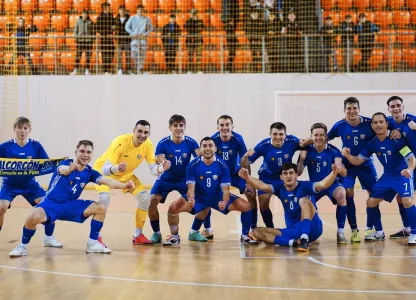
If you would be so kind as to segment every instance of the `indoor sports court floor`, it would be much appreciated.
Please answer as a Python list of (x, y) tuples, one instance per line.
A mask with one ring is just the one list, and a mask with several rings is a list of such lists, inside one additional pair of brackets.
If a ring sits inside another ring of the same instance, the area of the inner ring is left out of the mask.
[[(57, 222), (55, 237), (65, 245), (63, 249), (42, 248), (43, 229), (41, 225), (28, 248), (29, 256), (11, 260), (7, 254), (20, 241), (22, 225), (30, 209), (22, 199), (16, 199), (6, 216), (5, 224), (0, 234), (0, 299), (144, 299), (148, 300), (177, 299), (298, 299), (416, 299), (416, 248), (408, 247), (405, 240), (365, 243), (342, 246), (336, 245), (335, 207), (325, 198), (319, 202), (320, 214), (325, 223), (324, 233), (318, 242), (312, 244), (310, 253), (304, 254), (288, 248), (262, 244), (255, 246), (243, 246), (239, 244), (239, 215), (232, 213), (225, 217), (214, 211), (212, 221), (216, 240), (206, 243), (187, 242), (187, 236), (193, 217), (186, 214), (181, 215), (180, 231), (183, 240), (180, 248), (164, 248), (160, 245), (154, 246), (132, 246), (131, 239), (134, 226), (134, 211), (135, 203), (131, 197), (115, 192), (102, 233), (104, 241), (113, 251), (111, 255), (85, 254), (85, 245), (89, 232), (89, 219), (82, 225), (63, 222)], [(382, 204), (383, 222), (387, 234), (391, 234), (400, 228), (400, 218), (396, 204)], [(365, 192), (360, 191), (357, 203), (358, 219), (361, 227), (365, 226)], [(280, 202), (275, 197), (272, 206), (276, 226), (283, 226), (283, 217)], [(162, 234), (169, 235), (166, 217), (167, 205), (160, 205)], [(96, 199), (95, 191), (85, 191), (82, 198)], [(151, 230), (148, 221), (144, 233), (150, 238)], [(171, 194), (170, 199), (177, 197)], [(348, 238), (350, 231), (346, 230)]]

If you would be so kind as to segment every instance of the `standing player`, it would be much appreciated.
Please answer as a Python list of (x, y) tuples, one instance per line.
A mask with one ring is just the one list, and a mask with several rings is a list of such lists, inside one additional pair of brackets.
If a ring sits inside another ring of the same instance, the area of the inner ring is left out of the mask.
[(336, 179), (339, 171), (335, 165), (332, 165), (332, 172), (320, 182), (302, 181), (298, 181), (297, 170), (297, 166), (290, 162), (283, 164), (280, 170), (280, 176), (282, 181), (274, 185), (270, 185), (263, 182), (250, 176), (246, 169), (241, 169), (238, 174), (255, 188), (261, 190), (274, 194), (281, 200), (285, 213), (286, 229), (262, 228), (254, 228), (253, 234), (256, 239), (269, 243), (284, 246), (291, 246), (297, 248), (297, 250), (307, 252), (309, 249), (309, 243), (318, 239), (321, 235), (323, 231), (322, 221), (319, 217), (315, 201), (313, 195), (331, 186)]
[[(134, 245), (143, 244), (152, 244), (142, 233), (148, 209), (150, 204), (150, 196), (141, 182), (133, 173), (145, 158), (149, 166), (152, 175), (158, 176), (170, 167), (170, 161), (165, 160), (158, 165), (154, 154), (154, 148), (152, 143), (148, 138), (150, 135), (150, 123), (144, 120), (139, 120), (136, 124), (133, 130), (133, 134), (126, 134), (119, 136), (113, 140), (106, 152), (99, 157), (93, 166), (94, 170), (98, 171), (111, 178), (116, 179), (124, 183), (132, 180), (136, 188), (131, 193), (134, 197), (136, 201), (136, 210), (135, 214), (136, 228), (134, 233), (132, 242)], [(110, 187), (101, 185), (96, 187), (98, 194), (99, 201), (107, 208), (110, 203)], [(130, 192), (125, 189), (124, 192)]]
[[(327, 127), (321, 123), (314, 123), (311, 128), (311, 135), (314, 145), (308, 146), (306, 151), (301, 151), (299, 158), (298, 169), (298, 174), (300, 177), (306, 165), (308, 169), (310, 180), (316, 182), (323, 180), (331, 171), (331, 165), (336, 164), (340, 170), (340, 175), (344, 177), (347, 175), (347, 170), (343, 167), (342, 169), (342, 159), (341, 152), (334, 146), (327, 143)], [(333, 203), (337, 205), (336, 215), (338, 231), (337, 232), (337, 244), (343, 244), (347, 243), (344, 233), (345, 222), (347, 216), (346, 193), (345, 189), (338, 179), (329, 187), (316, 195), (316, 201), (319, 201), (322, 197), (327, 196)]]
[(399, 139), (391, 139), (388, 135), (388, 124), (386, 116), (382, 113), (378, 112), (373, 115), (372, 120), (372, 127), (376, 135), (374, 139), (368, 143), (358, 156), (350, 155), (350, 148), (343, 148), (342, 153), (353, 165), (359, 165), (365, 162), (374, 152), (384, 168), (384, 173), (374, 187), (367, 202), (367, 211), (369, 218), (373, 221), (376, 231), (373, 235), (373, 240), (384, 240), (385, 236), (381, 221), (381, 215), (378, 206), (383, 200), (391, 202), (397, 193), (401, 197), (405, 212), (411, 228), (411, 232), (408, 238), (408, 245), (416, 245), (416, 208), (413, 203), (413, 195), (414, 191), (413, 182), (413, 171), (416, 165), (416, 160), (403, 138)]
[[(335, 123), (328, 133), (328, 141), (337, 137), (341, 138), (343, 147), (349, 148), (352, 155), (358, 155), (369, 141), (374, 138), (374, 133), (371, 127), (371, 119), (369, 118), (360, 116), (360, 105), (359, 100), (354, 97), (349, 97), (344, 102), (344, 108), (345, 118)], [(377, 180), (377, 173), (371, 158), (361, 165), (357, 166), (352, 165), (348, 160), (344, 158), (343, 162), (347, 170), (347, 176), (341, 179), (342, 184), (346, 190), (347, 212), (347, 218), (352, 231), (351, 238), (351, 242), (360, 242), (360, 237), (356, 219), (356, 210), (354, 200), (354, 187), (357, 176), (362, 187), (370, 193)], [(366, 237), (370, 238), (373, 230), (373, 225), (367, 218)]]
[[(280, 169), (283, 164), (287, 162), (292, 162), (293, 155), (297, 150), (301, 150), (300, 144), (300, 140), (296, 137), (292, 135), (287, 135), (286, 126), (280, 122), (275, 122), (270, 127), (270, 138), (265, 139), (256, 145), (254, 149), (249, 149), (242, 158), (241, 163), (242, 167), (248, 169), (249, 165), (255, 162), (259, 157), (263, 157), (263, 162), (258, 172), (260, 180), (268, 184), (276, 184), (281, 181), (280, 176)], [(274, 228), (273, 217), (270, 207), (270, 200), (273, 193), (267, 193), (263, 191), (258, 191), (260, 210), (265, 225), (270, 228)]]
[(224, 161), (223, 161), (215, 155), (216, 149), (215, 143), (211, 137), (206, 137), (201, 140), (200, 147), (201, 157), (194, 159), (189, 165), (187, 169), (186, 180), (188, 187), (187, 194), (172, 203), (169, 208), (168, 213), (168, 220), (171, 231), (171, 235), (163, 244), (166, 246), (176, 246), (180, 244), (179, 230), (178, 226), (179, 222), (179, 213), (186, 212), (197, 215), (187, 238), (191, 241), (206, 242), (207, 240), (199, 231), (199, 230), (211, 207), (212, 208), (226, 215), (231, 211), (241, 211), (242, 233), (240, 240), (242, 243), (255, 244), (258, 242), (251, 239), (248, 235), (250, 229), (251, 219), (251, 208), (248, 201), (230, 193), (231, 178), (229, 169)]
[[(414, 123), (416, 120), (416, 116), (409, 114), (405, 114), (404, 111), (403, 99), (398, 96), (391, 96), (387, 101), (388, 110), (391, 116), (387, 117), (388, 125), (390, 130), (399, 130), (401, 134), (405, 128), (408, 127), (409, 123), (413, 121)], [(389, 236), (392, 239), (407, 238), (410, 234), (410, 223), (408, 222), (406, 212), (400, 197), (396, 197), (397, 202), (399, 207), (399, 211), (402, 219), (403, 225), (403, 229)], [(414, 154), (416, 149), (411, 149)]]
[(52, 224), (57, 220), (68, 221), (82, 223), (90, 216), (94, 216), (91, 222), (91, 229), (86, 252), (89, 253), (111, 253), (110, 249), (99, 243), (97, 239), (105, 218), (106, 212), (104, 205), (92, 200), (78, 200), (84, 188), (89, 182), (93, 182), (97, 184), (103, 184), (116, 189), (130, 189), (134, 188), (134, 184), (130, 181), (125, 184), (112, 179), (103, 177), (100, 173), (92, 169), (88, 164), (91, 160), (93, 152), (93, 142), (86, 140), (82, 140), (77, 145), (75, 153), (75, 160), (69, 159), (62, 161), (53, 175), (50, 182), (48, 190), (42, 202), (33, 209), (26, 220), (23, 230), (22, 240), (20, 244), (9, 253), (10, 257), (19, 257), (27, 255), (27, 246), (35, 233), (37, 224)]
[(196, 151), (199, 147), (197, 142), (190, 137), (184, 135), (186, 127), (186, 121), (183, 116), (174, 114), (169, 120), (169, 129), (172, 134), (158, 142), (156, 149), (156, 156), (171, 161), (171, 168), (158, 177), (151, 191), (151, 200), (149, 210), (149, 218), (154, 233), (150, 239), (151, 243), (158, 243), (162, 242), (162, 237), (160, 231), (159, 213), (157, 207), (159, 203), (164, 203), (169, 193), (175, 190), (181, 194), (186, 194), (187, 189), (186, 180), (186, 169), (189, 164), (191, 157), (197, 158)]
[[(3, 225), (5, 213), (16, 196), (21, 195), (33, 206), (38, 205), (46, 193), (33, 176), (29, 175), (23, 176), (5, 176), (2, 180), (2, 185), (0, 189), (0, 231)], [(30, 120), (24, 117), (18, 117), (14, 123), (14, 130), (16, 138), (0, 144), (0, 158), (6, 158), (29, 159), (49, 159), (47, 153), (39, 142), (28, 138), (31, 131), (31, 124)], [(43, 242), (43, 246), (48, 247), (62, 248), (63, 244), (58, 242), (53, 235), (55, 223), (45, 225), (45, 237)]]

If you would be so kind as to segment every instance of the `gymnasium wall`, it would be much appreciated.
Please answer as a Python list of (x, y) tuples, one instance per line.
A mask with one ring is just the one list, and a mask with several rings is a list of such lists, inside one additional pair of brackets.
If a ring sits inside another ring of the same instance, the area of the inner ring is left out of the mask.
[[(309, 135), (309, 126), (315, 122), (322, 122), (330, 126), (343, 117), (343, 100), (349, 96), (355, 96), (360, 99), (362, 106), (362, 114), (368, 116), (377, 111), (387, 112), (386, 100), (391, 95), (396, 94), (404, 97), (406, 112), (416, 114), (416, 89), (412, 91), (416, 77), (413, 73), (381, 73), (377, 74), (338, 74), (334, 75), (322, 74), (290, 74), (204, 75), (108, 76), (56, 76), (0, 77), (0, 140), (5, 140), (13, 137), (12, 124), (17, 116), (26, 116), (32, 120), (32, 138), (40, 140), (51, 157), (72, 156), (77, 141), (81, 139), (91, 139), (95, 144), (94, 160), (104, 151), (114, 137), (121, 134), (131, 132), (137, 119), (147, 119), (151, 124), (151, 139), (155, 145), (163, 137), (168, 135), (168, 119), (174, 113), (186, 116), (188, 127), (186, 133), (199, 141), (203, 136), (210, 135), (216, 131), (216, 118), (222, 114), (229, 114), (234, 118), (235, 130), (244, 136), (248, 147), (254, 147), (257, 142), (268, 136), (270, 124), (275, 121), (283, 121), (287, 126), (289, 132), (300, 137)], [(137, 173), (145, 184), (151, 184), (154, 180), (145, 164), (139, 168)], [(45, 184), (49, 181), (47, 176), (39, 180)], [(258, 168), (259, 162), (253, 169)], [(338, 141), (333, 144), (339, 145)]]

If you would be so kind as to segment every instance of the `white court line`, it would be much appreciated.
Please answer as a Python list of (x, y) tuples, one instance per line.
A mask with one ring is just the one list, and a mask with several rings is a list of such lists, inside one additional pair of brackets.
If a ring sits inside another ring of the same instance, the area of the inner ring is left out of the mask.
[(305, 288), (276, 287), (268, 286), (255, 286), (239, 285), (217, 284), (190, 282), (184, 282), (149, 280), (130, 278), (103, 276), (73, 273), (50, 271), (16, 267), (13, 267), (0, 265), (1, 268), (19, 271), (34, 272), (38, 273), (59, 275), (95, 279), (101, 279), (121, 281), (132, 282), (152, 283), (159, 284), (181, 285), (186, 286), (216, 287), (221, 288), (228, 288), (249, 289), (264, 290), (287, 291), (312, 292), (348, 293), (358, 293), (381, 294), (416, 294), (416, 291), (401, 291), (387, 290), (383, 291), (377, 290), (359, 290), (327, 289)]
[(321, 262), (317, 260), (312, 257), (308, 257), (309, 261), (313, 262), (320, 265), (333, 268), (339, 269), (356, 272), (366, 273), (378, 275), (396, 276), (403, 277), (407, 277), (416, 278), (416, 275), (408, 274), (402, 274), (390, 273), (373, 271), (357, 269), (347, 268)]
[(238, 240), (240, 244), (240, 258), (244, 259), (244, 258), (248, 257), (246, 255), (245, 247), (240, 241), (240, 236), (242, 233), (242, 227), (241, 222), (238, 215), (236, 215), (236, 219), (237, 233)]
[[(355, 258), (353, 259), (362, 258), (416, 258), (416, 256), (390, 256), (386, 255), (380, 256), (364, 256), (360, 255), (358, 256), (313, 256), (313, 258), (335, 258), (346, 259), (350, 259)], [(307, 259), (312, 258), (309, 256), (252, 256), (248, 257), (245, 257), (245, 259)]]

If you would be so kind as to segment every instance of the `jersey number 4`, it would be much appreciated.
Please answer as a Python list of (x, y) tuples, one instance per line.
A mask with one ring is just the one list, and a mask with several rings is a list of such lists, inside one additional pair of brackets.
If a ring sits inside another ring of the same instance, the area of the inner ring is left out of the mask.
[(71, 190), (73, 191), (73, 194), (75, 194), (77, 190), (76, 186), (77, 188), (77, 184), (75, 184)]

